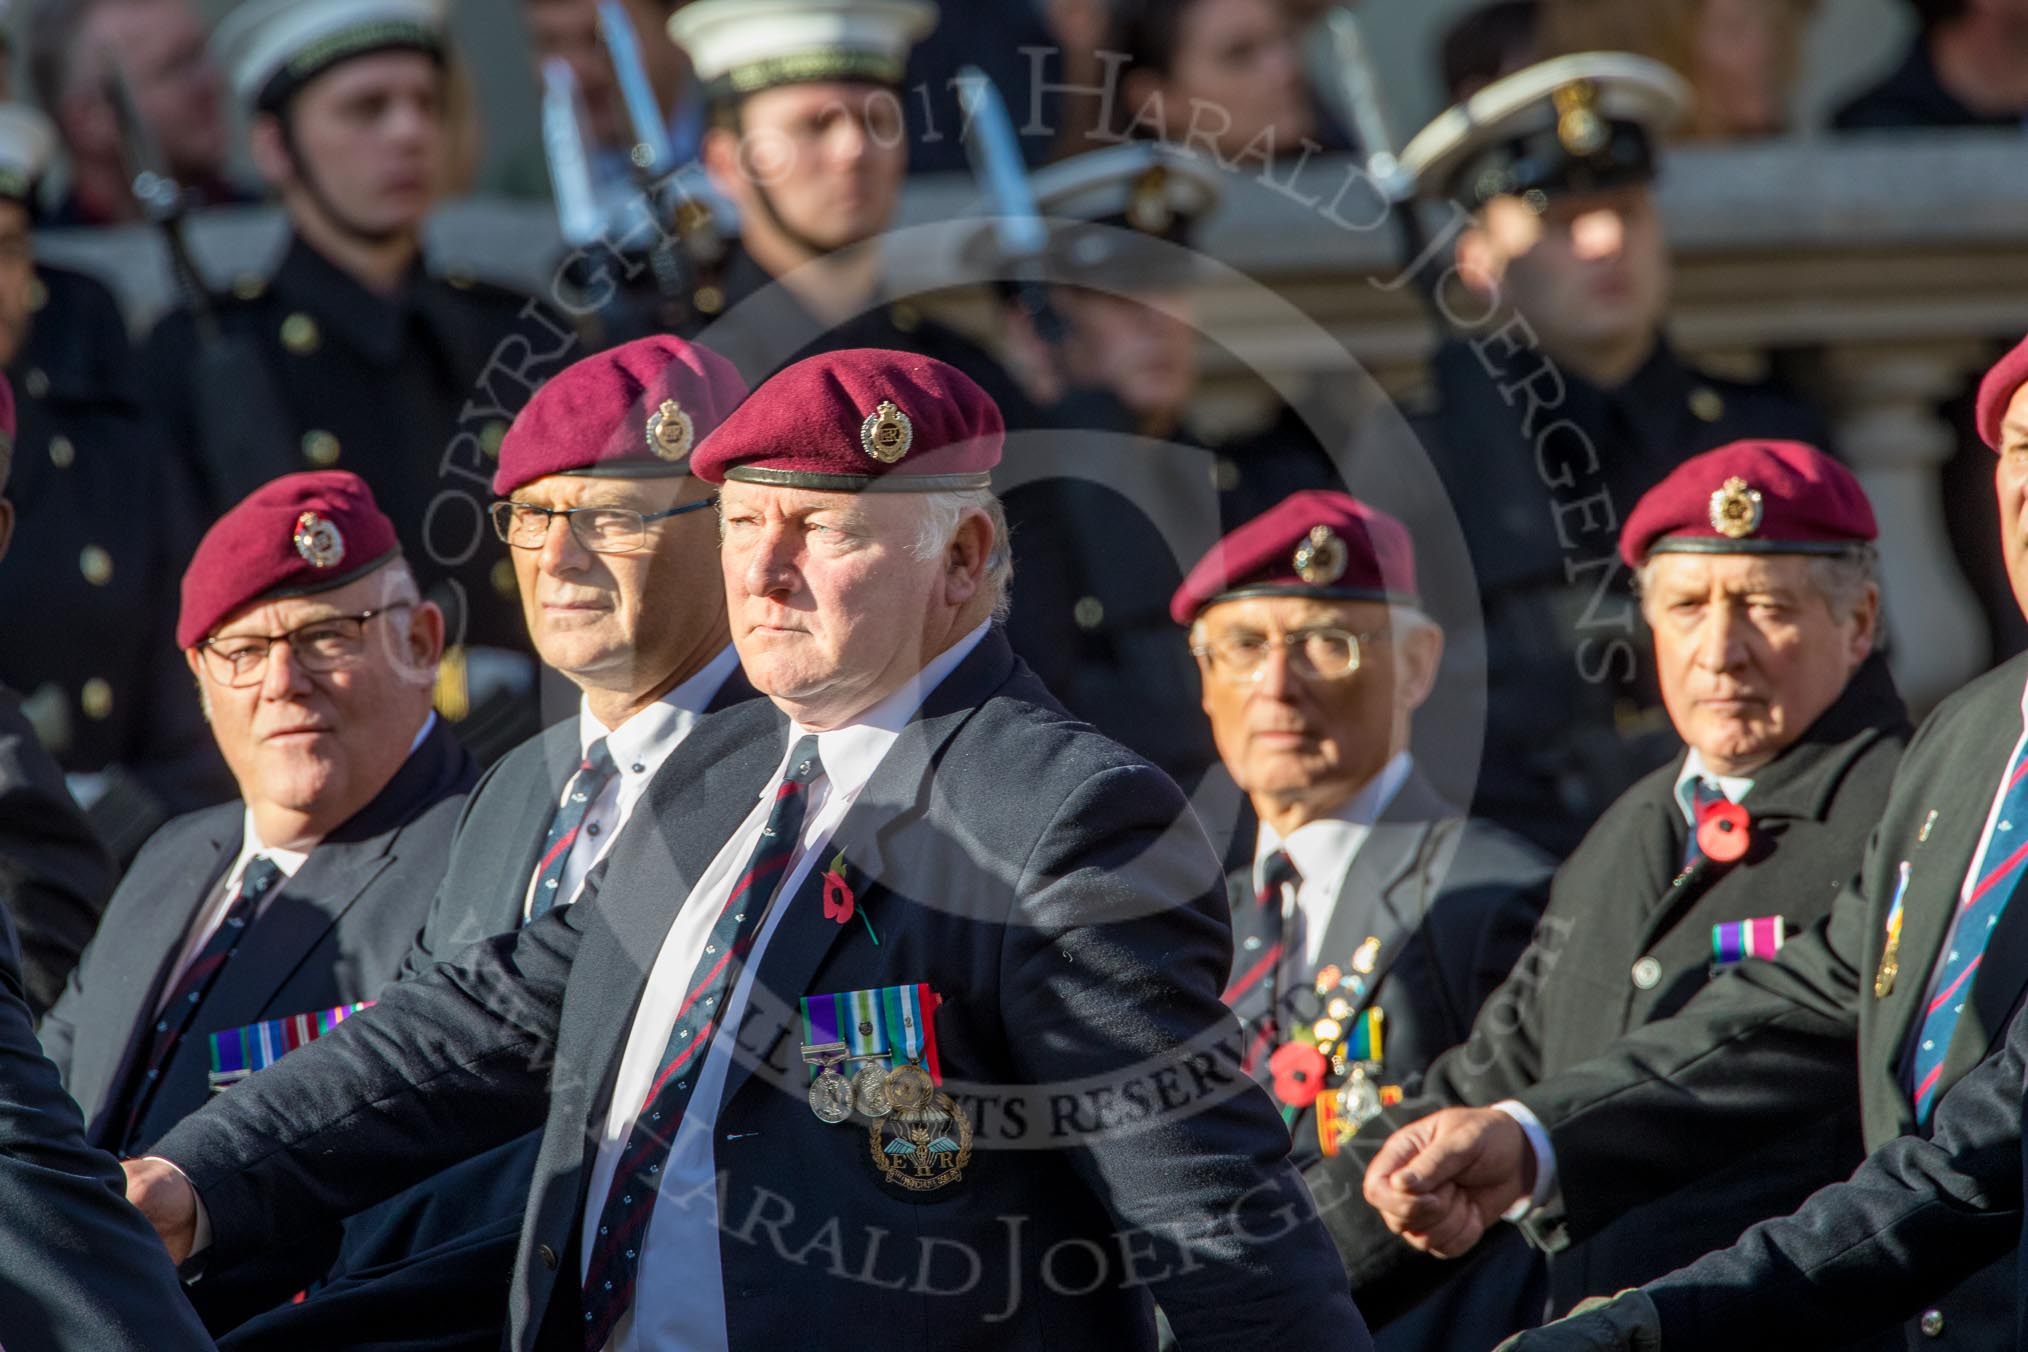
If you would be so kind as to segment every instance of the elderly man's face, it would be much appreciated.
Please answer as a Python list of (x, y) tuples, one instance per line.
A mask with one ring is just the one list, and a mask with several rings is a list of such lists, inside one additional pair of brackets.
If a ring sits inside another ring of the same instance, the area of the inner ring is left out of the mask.
[(730, 482), (721, 491), (722, 561), (732, 637), (749, 680), (805, 726), (822, 729), (849, 722), (913, 677), (947, 643), (950, 618), (976, 591), (976, 567), (940, 556), (919, 560), (914, 553), (925, 511), (922, 496), (911, 493), (839, 493)]
[(1790, 746), (1837, 698), (1873, 646), (1878, 597), (1871, 588), (1849, 615), (1834, 615), (1805, 556), (1665, 553), (1655, 556), (1643, 595), (1643, 611), (1653, 632), (1663, 700), (1678, 733), (1719, 774), (1748, 775)]
[[(529, 633), (542, 659), (580, 685), (629, 693), (650, 688), (675, 671), (701, 636), (717, 634), (724, 601), (718, 584), (716, 525), (708, 509), (646, 524), (641, 548), (621, 555), (586, 550), (561, 518), (553, 518), (541, 548), (514, 548), (511, 553)], [(711, 487), (691, 477), (619, 478), (548, 475), (511, 493), (511, 500), (553, 510), (615, 508), (651, 515), (710, 497)]]
[(1996, 480), (2003, 553), (2017, 606), (2028, 615), (2028, 385), (2024, 385), (2012, 398), (2002, 423), (2001, 446), (1996, 465)]
[[(259, 813), (270, 808), (307, 823), (306, 835), (321, 835), (370, 802), (407, 758), (413, 737), (427, 710), (443, 638), (443, 617), (434, 605), (415, 601), (413, 588), (398, 571), (384, 568), (344, 586), (309, 596), (263, 602), (241, 611), (213, 630), (212, 648), (224, 650), (370, 611), (381, 612), (356, 627), (358, 651), (332, 671), (312, 672), (291, 643), (272, 642), (257, 683), (241, 688), (219, 679), (201, 653), (185, 654), (198, 680), (214, 736), (246, 802)], [(320, 632), (314, 628), (298, 640), (309, 644)]]
[[(1410, 713), (1426, 694), (1440, 646), (1432, 629), (1415, 642), (1416, 653), (1396, 652), (1399, 636), (1390, 631), (1390, 607), (1378, 602), (1326, 601), (1300, 597), (1248, 597), (1222, 602), (1205, 610), (1193, 632), (1193, 646), (1212, 647), (1234, 642), (1267, 642), (1266, 656), (1252, 679), (1224, 673), (1213, 659), (1199, 657), (1204, 706), (1221, 760), (1240, 788), (1258, 803), (1310, 802), (1325, 812), (1350, 798), (1384, 767), (1405, 738)], [(1359, 636), (1357, 670), (1329, 677), (1312, 670), (1282, 642), (1293, 635), (1335, 629)]]

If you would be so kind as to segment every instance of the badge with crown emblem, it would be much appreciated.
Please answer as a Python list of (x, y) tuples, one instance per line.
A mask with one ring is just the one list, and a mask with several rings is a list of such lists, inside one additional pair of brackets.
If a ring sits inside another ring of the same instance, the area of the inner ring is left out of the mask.
[(1755, 533), (1761, 525), (1764, 513), (1763, 495), (1751, 487), (1746, 480), (1735, 476), (1727, 479), (1721, 487), (1713, 493), (1710, 500), (1709, 519), (1714, 530), (1729, 539), (1743, 539)]
[(1557, 133), (1559, 141), (1571, 155), (1588, 158), (1603, 149), (1609, 138), (1608, 125), (1595, 108), (1598, 95), (1597, 86), (1591, 80), (1578, 80), (1557, 89), (1552, 97), (1558, 114)]
[(1134, 183), (1127, 213), (1128, 222), (1138, 230), (1151, 235), (1164, 235), (1174, 223), (1175, 213), (1171, 205), (1168, 190), (1168, 170), (1158, 163), (1146, 170)]
[(1334, 584), (1342, 578), (1348, 566), (1348, 554), (1344, 543), (1329, 526), (1319, 525), (1311, 530), (1305, 540), (1297, 547), (1292, 560), (1295, 571), (1301, 580), (1311, 585), (1326, 586)]
[(689, 414), (674, 400), (665, 400), (656, 412), (650, 415), (646, 425), (647, 445), (651, 453), (663, 460), (671, 462), (680, 461), (691, 452), (694, 439), (694, 423)]
[(891, 401), (882, 401), (874, 413), (865, 420), (861, 430), (862, 447), (869, 456), (884, 464), (895, 464), (907, 454), (913, 443), (913, 427), (908, 415)]
[(345, 551), (343, 536), (335, 524), (313, 511), (304, 511), (296, 520), (293, 535), (293, 543), (298, 555), (314, 568), (325, 569), (336, 567), (343, 562)]

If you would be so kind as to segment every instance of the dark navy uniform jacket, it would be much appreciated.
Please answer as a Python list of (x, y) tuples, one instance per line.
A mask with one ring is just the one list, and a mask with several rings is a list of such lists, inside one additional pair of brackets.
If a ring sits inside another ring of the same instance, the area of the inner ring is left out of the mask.
[(81, 274), (43, 266), (37, 273), (46, 299), (8, 376), (16, 393), (19, 423), (6, 495), (17, 508), (14, 541), (0, 568), (0, 615), (7, 616), (7, 642), (0, 646), (0, 682), (19, 690), (27, 717), (80, 791), (96, 828), (119, 859), (128, 860), (152, 831), (169, 818), (237, 795), (203, 719), (190, 675), (174, 640), (179, 579), (202, 526), (191, 485), (169, 441), (138, 406), (136, 371), (118, 305), (103, 285)]

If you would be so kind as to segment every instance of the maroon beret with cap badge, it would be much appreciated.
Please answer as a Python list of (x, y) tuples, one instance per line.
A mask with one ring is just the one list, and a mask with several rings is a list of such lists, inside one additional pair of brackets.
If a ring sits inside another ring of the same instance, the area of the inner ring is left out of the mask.
[(1419, 605), (1412, 540), (1406, 527), (1398, 520), (1345, 493), (1304, 489), (1227, 535), (1194, 567), (1171, 599), (1170, 615), (1180, 625), (1189, 625), (1202, 610), (1217, 602), (1254, 596), (1297, 596)]
[(400, 556), (395, 526), (378, 507), (365, 481), (347, 471), (317, 471), (289, 475), (269, 482), (227, 511), (205, 534), (183, 576), (177, 642), (184, 649), (194, 648), (232, 615), (256, 602), (314, 594), (349, 584)]
[(1977, 430), (1982, 440), (1997, 453), (2002, 447), (2001, 433), (2005, 417), (2015, 395), (2028, 380), (2028, 339), (2024, 339), (1996, 363), (1983, 378), (1977, 394), (1976, 407)]
[(1639, 500), (1627, 519), (1620, 538), (1620, 555), (1629, 567), (1638, 567), (1652, 554), (1663, 552), (1837, 554), (1877, 538), (1877, 523), (1865, 492), (1851, 472), (1822, 451), (1801, 442), (1747, 440), (1732, 443), (1686, 460)]
[(979, 386), (955, 367), (918, 354), (877, 349), (848, 349), (821, 354), (793, 364), (763, 383), (693, 456), (692, 472), (707, 483), (748, 482), (826, 491), (955, 491), (988, 487), (1004, 441), (1001, 410)]
[(522, 411), (502, 442), (493, 489), (503, 497), (548, 474), (647, 477), (690, 473), (692, 453), (745, 399), (748, 387), (731, 362), (705, 347), (668, 335), (638, 340), (580, 360), (547, 382)]

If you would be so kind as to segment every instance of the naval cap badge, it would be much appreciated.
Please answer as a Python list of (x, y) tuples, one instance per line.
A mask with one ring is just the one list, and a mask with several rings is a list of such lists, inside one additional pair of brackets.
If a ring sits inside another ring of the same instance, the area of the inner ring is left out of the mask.
[(1729, 539), (1743, 539), (1755, 533), (1761, 525), (1764, 514), (1764, 496), (1741, 478), (1735, 476), (1727, 479), (1710, 497), (1709, 518), (1713, 529)]
[(647, 418), (646, 429), (647, 445), (650, 452), (662, 460), (672, 462), (680, 461), (691, 452), (694, 439), (694, 424), (692, 419), (676, 400), (664, 400), (659, 408)]
[(1329, 526), (1320, 525), (1313, 528), (1294, 552), (1292, 564), (1300, 580), (1312, 585), (1327, 586), (1337, 583), (1343, 576), (1348, 566), (1348, 554), (1344, 542)]
[(1590, 80), (1578, 80), (1560, 87), (1551, 97), (1558, 113), (1557, 136), (1565, 150), (1576, 157), (1588, 157), (1602, 150), (1610, 136), (1607, 125), (1596, 109), (1598, 94), (1597, 86)]
[(883, 400), (862, 425), (861, 434), (862, 447), (869, 456), (884, 464), (895, 464), (907, 454), (913, 443), (913, 427), (908, 415), (892, 402)]
[(293, 533), (293, 544), (300, 557), (316, 569), (329, 569), (339, 566), (345, 558), (345, 546), (343, 537), (336, 524), (314, 511), (304, 511), (296, 520)]

